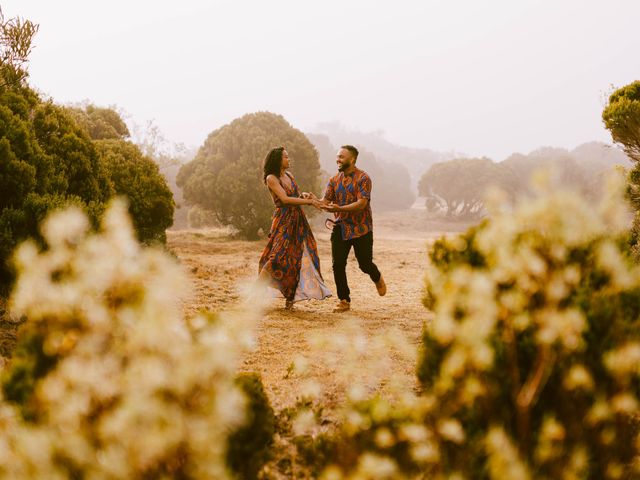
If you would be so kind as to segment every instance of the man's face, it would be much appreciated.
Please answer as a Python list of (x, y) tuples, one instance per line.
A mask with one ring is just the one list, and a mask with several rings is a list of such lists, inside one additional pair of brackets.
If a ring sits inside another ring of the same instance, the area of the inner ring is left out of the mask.
[(353, 165), (354, 161), (353, 156), (349, 150), (342, 148), (337, 152), (337, 160), (338, 170), (341, 172), (348, 169)]

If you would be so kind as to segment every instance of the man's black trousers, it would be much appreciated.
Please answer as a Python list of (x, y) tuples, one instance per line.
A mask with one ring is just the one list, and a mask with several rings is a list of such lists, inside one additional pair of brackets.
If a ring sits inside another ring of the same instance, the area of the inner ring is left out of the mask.
[(346, 266), (348, 257), (351, 247), (353, 247), (359, 268), (365, 273), (369, 275), (372, 281), (378, 282), (381, 275), (377, 267), (373, 262), (373, 234), (371, 232), (359, 237), (347, 240), (342, 239), (340, 226), (337, 226), (333, 229), (331, 237), (333, 273), (339, 299), (350, 301), (350, 291), (348, 285), (346, 274)]

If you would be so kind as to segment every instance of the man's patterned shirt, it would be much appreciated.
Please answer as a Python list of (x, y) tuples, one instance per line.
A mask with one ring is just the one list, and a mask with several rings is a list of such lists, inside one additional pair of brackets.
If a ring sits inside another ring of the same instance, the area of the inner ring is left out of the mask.
[(371, 180), (367, 173), (357, 168), (350, 174), (346, 175), (342, 172), (340, 172), (329, 180), (325, 193), (324, 198), (341, 206), (347, 205), (363, 198), (368, 200), (367, 205), (363, 210), (352, 212), (338, 212), (334, 213), (337, 221), (340, 226), (343, 240), (347, 240), (360, 237), (372, 231), (372, 213), (370, 204), (372, 184)]

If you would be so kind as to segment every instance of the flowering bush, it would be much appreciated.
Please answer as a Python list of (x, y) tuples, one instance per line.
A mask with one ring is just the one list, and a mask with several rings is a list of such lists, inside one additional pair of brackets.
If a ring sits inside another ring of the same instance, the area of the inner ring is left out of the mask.
[(248, 480), (257, 478), (260, 470), (269, 457), (269, 449), (272, 445), (275, 428), (275, 416), (264, 389), (260, 376), (254, 373), (243, 373), (236, 378), (236, 383), (247, 397), (247, 418), (244, 425), (236, 430), (228, 437), (227, 463), (240, 479)]
[(186, 280), (179, 266), (167, 255), (154, 249), (140, 249), (123, 203), (117, 202), (106, 212), (100, 234), (88, 235), (88, 219), (78, 210), (69, 210), (51, 215), (42, 228), (49, 249), (40, 252), (34, 243), (24, 243), (15, 255), (19, 276), (11, 301), (13, 313), (26, 317), (26, 331), (20, 335), (20, 346), (4, 379), (4, 390), (9, 399), (22, 405), (23, 420), (15, 408), (6, 403), (0, 406), (0, 478), (227, 478), (226, 456), (227, 434), (242, 423), (244, 398), (234, 382), (237, 355), (249, 339), (246, 334), (257, 312), (255, 307), (233, 318), (200, 316), (188, 322), (181, 318), (179, 297)]
[(538, 197), (510, 208), (494, 194), (490, 219), (468, 234), (438, 241), (430, 254), (425, 301), (435, 314), (425, 331), (418, 369), (423, 392), (416, 398), (407, 397), (395, 407), (380, 399), (352, 404), (338, 433), (339, 455), (324, 473), (323, 479), (365, 478), (619, 479), (640, 477), (639, 389), (640, 383), (640, 268), (631, 262), (625, 247), (629, 217), (621, 191), (619, 184), (596, 210), (575, 194), (539, 190)]
[(640, 362), (640, 269), (630, 262), (624, 247), (629, 219), (619, 187), (594, 211), (583, 199), (568, 192), (546, 192), (511, 211), (494, 208), (492, 219), (472, 234), (441, 242), (433, 252), (475, 252), (448, 256), (458, 261), (440, 261), (445, 255), (433, 256), (427, 279), (435, 316), (424, 336), (424, 346), (418, 371), (426, 396), (431, 396), (438, 406), (437, 415), (456, 425), (457, 436), (440, 443), (440, 466), (451, 465), (473, 478), (481, 473), (495, 478), (506, 477), (506, 471), (519, 472), (520, 478), (625, 478), (640, 474), (640, 438), (637, 427)]

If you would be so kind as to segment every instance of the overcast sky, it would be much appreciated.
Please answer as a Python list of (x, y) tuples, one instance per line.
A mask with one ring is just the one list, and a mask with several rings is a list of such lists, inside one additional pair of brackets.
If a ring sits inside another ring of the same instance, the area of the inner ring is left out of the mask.
[(101, 106), (115, 105), (129, 113), (138, 125), (153, 119), (169, 140), (199, 147), (209, 132), (248, 112), (266, 110), (282, 114), (294, 127), (310, 132), (318, 122), (334, 121), (361, 131), (382, 130), (389, 142), (444, 151), (452, 150), (501, 160), (514, 151), (526, 153), (540, 146), (573, 147), (590, 140), (611, 141), (600, 120), (607, 92), (640, 78), (640, 0), (417, 0), (413, 1), (337, 0), (309, 1), (251, 0), (109, 0), (7, 0), (0, 2), (6, 17), (21, 16), (40, 24), (30, 64), (30, 84), (59, 103), (89, 101)]

